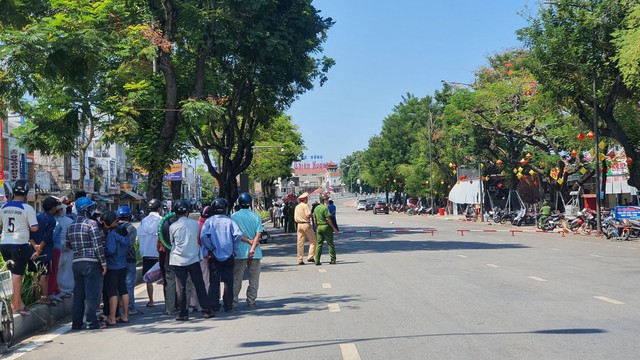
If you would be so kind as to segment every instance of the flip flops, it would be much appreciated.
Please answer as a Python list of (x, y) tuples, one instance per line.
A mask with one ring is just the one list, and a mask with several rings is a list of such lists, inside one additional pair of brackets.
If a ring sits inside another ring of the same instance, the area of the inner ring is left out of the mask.
[(129, 320), (125, 320), (120, 317), (116, 320), (116, 323), (129, 323)]
[(154, 303), (150, 301), (150, 303), (149, 301), (146, 305), (146, 307), (155, 307), (155, 304)]

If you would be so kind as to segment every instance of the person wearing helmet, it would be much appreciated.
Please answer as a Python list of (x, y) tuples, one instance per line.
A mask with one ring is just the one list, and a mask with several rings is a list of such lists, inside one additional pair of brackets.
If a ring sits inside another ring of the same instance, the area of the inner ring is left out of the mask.
[(252, 198), (250, 194), (246, 193), (241, 193), (238, 199), (240, 210), (231, 215), (231, 219), (237, 223), (243, 235), (236, 254), (234, 266), (233, 301), (233, 307), (237, 307), (239, 294), (242, 287), (242, 283), (245, 267), (248, 268), (249, 278), (249, 282), (246, 294), (246, 300), (248, 307), (255, 307), (259, 284), (259, 279), (261, 271), (261, 266), (262, 252), (259, 242), (263, 229), (261, 216), (250, 209), (252, 204)]
[(21, 296), (22, 279), (35, 247), (37, 245), (35, 241), (31, 239), (31, 234), (38, 230), (38, 223), (35, 210), (29, 204), (25, 203), (26, 196), (29, 190), (29, 186), (26, 180), (20, 179), (15, 182), (12, 189), (13, 195), (13, 199), (2, 206), (0, 217), (0, 224), (2, 231), (0, 250), (5, 261), (11, 260), (15, 263), (11, 270), (12, 276), (13, 291), (11, 305), (13, 309), (14, 313), (19, 313), (23, 315), (28, 315), (26, 308)]
[(100, 329), (107, 326), (104, 322), (98, 321), (95, 310), (98, 306), (102, 291), (103, 277), (107, 271), (107, 266), (104, 245), (104, 236), (97, 223), (90, 218), (95, 208), (95, 202), (85, 197), (77, 198), (75, 204), (78, 215), (67, 229), (66, 244), (74, 253), (73, 267), (74, 279), (74, 292), (72, 312), (72, 329), (78, 330), (83, 328), (86, 320), (87, 329)]
[(210, 255), (209, 262), (209, 269), (210, 273), (209, 282), (209, 297), (213, 311), (220, 311), (220, 282), (224, 283), (223, 302), (224, 309), (228, 312), (233, 310), (233, 275), (235, 259), (234, 253), (236, 254), (243, 235), (237, 224), (227, 216), (228, 210), (228, 202), (223, 198), (217, 198), (211, 203), (212, 215), (205, 222), (202, 229), (201, 236), (202, 244), (206, 248)]
[(336, 254), (333, 239), (334, 241), (334, 233), (338, 233), (338, 230), (333, 223), (331, 218), (331, 214), (328, 207), (329, 196), (325, 194), (320, 196), (321, 204), (316, 207), (313, 214), (317, 227), (318, 243), (315, 255), (315, 265), (321, 265), (320, 259), (322, 254), (323, 244), (326, 240), (329, 250), (330, 260), (330, 264), (336, 264)]
[(135, 306), (134, 287), (135, 287), (137, 274), (136, 267), (137, 259), (135, 247), (135, 243), (137, 236), (137, 228), (131, 223), (132, 215), (131, 209), (127, 205), (122, 205), (117, 209), (116, 214), (118, 218), (119, 225), (124, 226), (127, 230), (130, 241), (126, 259), (127, 263), (126, 285), (129, 298), (129, 315), (137, 315), (141, 313)]
[[(158, 228), (162, 217), (159, 212), (162, 207), (161, 201), (157, 199), (153, 199), (148, 202), (147, 207), (149, 211), (148, 215), (141, 221), (138, 230), (139, 251), (143, 261), (142, 268), (142, 274), (146, 274), (158, 261), (159, 257), (158, 244)], [(146, 286), (148, 298), (147, 307), (154, 307), (155, 305), (153, 295), (153, 282), (147, 282)]]
[(189, 319), (188, 312), (186, 291), (187, 287), (187, 277), (191, 279), (197, 295), (199, 304), (204, 318), (208, 318), (212, 315), (210, 301), (205, 288), (204, 281), (200, 265), (202, 259), (202, 255), (198, 239), (198, 231), (199, 227), (197, 221), (189, 218), (189, 205), (187, 201), (183, 200), (177, 200), (173, 206), (173, 211), (176, 215), (177, 220), (169, 226), (169, 231), (171, 246), (171, 251), (169, 257), (169, 263), (173, 268), (176, 278), (177, 301), (179, 309), (179, 313), (175, 320), (184, 321)]
[[(54, 255), (54, 232), (56, 225), (56, 220), (54, 216), (61, 202), (55, 197), (49, 196), (43, 200), (43, 211), (37, 214), (38, 226), (38, 231), (32, 235), (36, 243), (35, 250), (31, 258), (34, 264), (39, 264), (39, 271), (36, 271), (36, 277), (35, 281), (39, 281), (40, 287), (34, 287), (35, 293), (35, 297), (39, 304), (44, 304), (48, 305), (53, 304), (48, 297), (49, 293), (49, 276), (52, 272), (52, 263)], [(58, 293), (57, 281), (54, 285), (56, 289), (51, 289)], [(57, 271), (53, 274), (57, 277)]]
[[(106, 325), (114, 325), (118, 322), (128, 323), (129, 297), (126, 285), (127, 265), (127, 256), (131, 242), (126, 227), (120, 224), (116, 212), (112, 211), (108, 211), (102, 214), (101, 219), (106, 236), (105, 247), (105, 252), (108, 270), (104, 278), (103, 295), (103, 314), (105, 317)], [(123, 311), (122, 316), (117, 319), (118, 307), (118, 295), (120, 295)]]
[(316, 247), (316, 238), (311, 223), (312, 214), (308, 204), (308, 193), (306, 192), (297, 197), (301, 202), (295, 207), (294, 214), (294, 219), (297, 226), (297, 258), (299, 266), (305, 264), (303, 260), (304, 252), (305, 239), (308, 238), (310, 244), (307, 259), (309, 262), (313, 261)]

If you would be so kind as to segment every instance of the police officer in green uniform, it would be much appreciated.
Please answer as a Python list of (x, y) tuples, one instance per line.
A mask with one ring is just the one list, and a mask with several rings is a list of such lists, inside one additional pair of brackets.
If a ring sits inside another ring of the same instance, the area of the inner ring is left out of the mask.
[(334, 233), (338, 233), (338, 231), (331, 219), (331, 215), (327, 205), (330, 196), (324, 194), (320, 196), (320, 203), (313, 212), (313, 216), (317, 227), (317, 240), (315, 256), (315, 265), (321, 265), (320, 259), (322, 254), (323, 245), (325, 241), (327, 242), (331, 261), (330, 260), (331, 265), (336, 263), (336, 254), (334, 244)]

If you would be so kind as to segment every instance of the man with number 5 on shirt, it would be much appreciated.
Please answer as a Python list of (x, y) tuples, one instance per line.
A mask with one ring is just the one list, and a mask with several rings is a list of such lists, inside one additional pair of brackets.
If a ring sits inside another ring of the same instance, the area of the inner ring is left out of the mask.
[(14, 263), (11, 269), (12, 274), (13, 292), (11, 304), (14, 312), (23, 315), (29, 315), (21, 296), (21, 290), (22, 278), (32, 255), (36, 244), (31, 235), (38, 230), (38, 223), (35, 210), (28, 204), (24, 202), (29, 190), (29, 186), (27, 181), (23, 179), (19, 179), (14, 184), (12, 189), (13, 193), (13, 199), (4, 205), (0, 211), (0, 225), (2, 228), (2, 237), (0, 249), (3, 257), (5, 261), (12, 260)]

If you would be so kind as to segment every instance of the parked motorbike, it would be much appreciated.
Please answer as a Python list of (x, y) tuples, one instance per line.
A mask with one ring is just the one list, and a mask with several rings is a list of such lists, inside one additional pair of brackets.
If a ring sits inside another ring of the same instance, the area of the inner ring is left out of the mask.
[(626, 219), (621, 221), (619, 225), (618, 232), (620, 240), (629, 240), (630, 237), (636, 237), (640, 236), (640, 220)]
[(538, 228), (539, 228), (546, 231), (550, 231), (554, 230), (557, 226), (561, 226), (562, 222), (566, 221), (564, 214), (560, 213), (553, 213), (547, 218), (545, 220), (543, 224), (538, 224)]
[(528, 211), (524, 208), (520, 209), (522, 210), (517, 211), (515, 216), (511, 221), (512, 225), (517, 226), (528, 225), (532, 225), (537, 224), (538, 219), (537, 215), (533, 213)]

